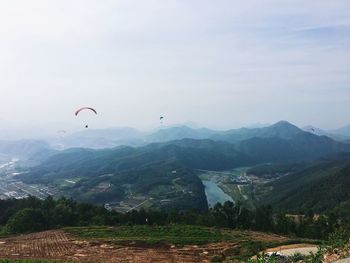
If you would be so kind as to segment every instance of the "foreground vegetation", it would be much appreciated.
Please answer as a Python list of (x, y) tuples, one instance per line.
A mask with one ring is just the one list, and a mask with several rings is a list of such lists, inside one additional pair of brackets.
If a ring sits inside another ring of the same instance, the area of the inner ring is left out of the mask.
[(299, 216), (298, 220), (283, 213), (273, 211), (272, 207), (266, 206), (259, 207), (254, 210), (249, 210), (243, 207), (238, 203), (226, 202), (223, 204), (217, 204), (213, 208), (206, 212), (201, 212), (193, 210), (180, 211), (174, 210), (152, 210), (146, 211), (142, 209), (138, 211), (134, 210), (128, 213), (120, 213), (113, 211), (109, 211), (102, 207), (90, 204), (78, 203), (70, 199), (62, 198), (55, 200), (49, 196), (46, 200), (40, 200), (33, 197), (20, 200), (0, 200), (0, 226), (2, 235), (33, 232), (49, 229), (54, 229), (63, 227), (82, 226), (99, 226), (148, 225), (166, 226), (171, 224), (190, 225), (195, 225), (199, 226), (262, 231), (313, 239), (326, 239), (328, 235), (341, 227), (347, 231), (349, 228), (347, 221), (342, 218), (343, 214), (332, 214), (316, 217), (312, 212), (303, 216)]
[[(0, 218), (1, 232), (3, 236), (19, 233), (33, 232), (64, 227), (64, 230), (77, 238), (119, 244), (149, 246), (165, 245), (169, 246), (198, 245), (210, 244), (223, 241), (233, 244), (225, 254), (224, 259), (246, 260), (259, 252), (268, 248), (282, 245), (309, 242), (315, 244), (316, 240), (305, 240), (304, 237), (328, 240), (327, 247), (341, 247), (349, 237), (347, 224), (338, 217), (333, 217), (329, 215), (316, 217), (312, 214), (299, 218), (297, 222), (283, 213), (273, 211), (271, 207), (265, 206), (259, 207), (255, 210), (247, 210), (238, 203), (227, 202), (223, 204), (218, 204), (207, 212), (170, 210), (166, 211), (154, 210), (148, 210), (132, 211), (124, 214), (113, 211), (108, 211), (102, 207), (89, 204), (78, 203), (70, 199), (62, 198), (55, 200), (50, 197), (45, 200), (40, 200), (32, 197), (22, 200), (0, 200)], [(289, 236), (291, 238), (281, 238), (276, 240), (266, 233), (267, 238), (255, 238), (256, 232), (240, 230), (255, 230), (265, 232), (272, 232)], [(326, 253), (323, 249), (318, 254), (312, 256), (317, 257)], [(224, 258), (216, 258), (219, 262)]]

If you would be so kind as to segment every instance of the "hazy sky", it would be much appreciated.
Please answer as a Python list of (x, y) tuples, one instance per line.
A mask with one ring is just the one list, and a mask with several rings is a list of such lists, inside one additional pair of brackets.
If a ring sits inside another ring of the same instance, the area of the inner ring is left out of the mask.
[[(32, 127), (49, 127), (54, 129), (80, 127), (87, 120), (96, 127), (117, 126), (132, 126), (142, 128), (158, 127), (160, 115), (164, 115), (166, 124), (182, 123), (192, 121), (201, 125), (216, 128), (225, 128), (260, 122), (269, 123), (284, 119), (301, 126), (311, 124), (324, 128), (332, 128), (350, 123), (350, 0), (249, 0), (245, 1), (227, 0), (138, 0), (113, 1), (65, 0), (0, 0), (0, 119)], [(75, 119), (74, 110), (80, 106), (92, 106), (98, 110), (99, 116), (93, 120), (87, 114)]]

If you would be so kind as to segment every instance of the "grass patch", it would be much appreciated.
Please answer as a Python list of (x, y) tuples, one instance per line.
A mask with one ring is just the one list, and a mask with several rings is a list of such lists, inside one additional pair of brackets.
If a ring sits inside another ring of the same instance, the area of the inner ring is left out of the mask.
[(233, 239), (233, 237), (218, 229), (197, 226), (181, 225), (157, 226), (148, 226), (137, 225), (133, 226), (107, 227), (79, 227), (65, 228), (64, 230), (73, 235), (83, 239), (97, 239), (119, 243), (124, 243), (130, 241), (148, 244), (160, 244), (191, 245), (191, 244), (196, 245), (212, 243), (223, 241), (229, 241)]

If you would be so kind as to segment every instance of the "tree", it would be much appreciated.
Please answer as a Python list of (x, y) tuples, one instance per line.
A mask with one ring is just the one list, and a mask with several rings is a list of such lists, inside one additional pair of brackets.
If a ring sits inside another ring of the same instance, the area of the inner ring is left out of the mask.
[(13, 233), (18, 233), (33, 232), (42, 230), (47, 229), (47, 223), (41, 210), (37, 209), (29, 208), (25, 208), (21, 210), (20, 210), (11, 217), (8, 222), (6, 226), (8, 232)]

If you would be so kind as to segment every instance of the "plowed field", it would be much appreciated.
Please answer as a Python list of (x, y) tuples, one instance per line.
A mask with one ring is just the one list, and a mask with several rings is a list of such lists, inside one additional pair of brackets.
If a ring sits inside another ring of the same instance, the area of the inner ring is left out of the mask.
[(242, 251), (241, 242), (246, 239), (259, 241), (264, 240), (272, 242), (283, 242), (288, 241), (288, 238), (279, 236), (247, 231), (238, 232), (232, 231), (233, 235), (245, 237), (240, 240), (227, 241), (214, 243), (203, 245), (177, 245), (177, 246), (165, 244), (140, 244), (137, 242), (130, 242), (126, 244), (119, 244), (107, 240), (91, 239), (82, 239), (67, 233), (62, 230), (53, 230), (30, 234), (0, 239), (0, 258), (5, 259), (34, 259), (59, 260), (73, 262), (91, 262), (95, 263), (100, 262), (201, 262), (209, 262), (213, 256), (225, 256), (232, 255), (233, 251)]
[(113, 244), (96, 241), (86, 241), (76, 240), (71, 237), (62, 230), (54, 230), (8, 238), (0, 240), (0, 258), (17, 259), (45, 259), (68, 260), (80, 262), (210, 262), (211, 256), (220, 253), (226, 249), (234, 246), (234, 244), (228, 243), (219, 243), (202, 246), (188, 246), (178, 247), (165, 246), (149, 248), (145, 247), (111, 245)]

